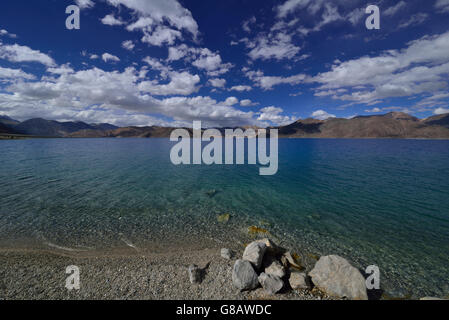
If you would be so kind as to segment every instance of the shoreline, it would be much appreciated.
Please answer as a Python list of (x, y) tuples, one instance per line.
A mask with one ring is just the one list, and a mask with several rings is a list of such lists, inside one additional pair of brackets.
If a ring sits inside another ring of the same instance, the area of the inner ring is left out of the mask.
[[(129, 249), (115, 249), (108, 252), (83, 253), (63, 252), (56, 249), (43, 250), (29, 249), (0, 249), (0, 300), (45, 299), (102, 300), (106, 299), (155, 300), (165, 299), (170, 300), (258, 300), (262, 299), (283, 300), (321, 300), (330, 298), (320, 293), (311, 293), (299, 290), (283, 292), (277, 295), (269, 295), (261, 287), (254, 291), (241, 292), (233, 286), (231, 279), (233, 264), (238, 257), (231, 260), (226, 260), (220, 256), (220, 247), (201, 249), (172, 248), (163, 252), (155, 252), (150, 249), (138, 251)], [(65, 281), (68, 276), (65, 272), (66, 267), (71, 265), (79, 266), (80, 272), (80, 290), (68, 291), (65, 287)], [(201, 284), (193, 284), (189, 283), (188, 267), (193, 263), (205, 269), (205, 277)]]

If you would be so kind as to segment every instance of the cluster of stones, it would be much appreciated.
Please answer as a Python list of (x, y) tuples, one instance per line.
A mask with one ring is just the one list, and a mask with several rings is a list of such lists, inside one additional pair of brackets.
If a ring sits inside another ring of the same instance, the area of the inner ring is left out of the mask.
[[(330, 296), (358, 300), (368, 300), (365, 280), (362, 274), (345, 259), (336, 255), (324, 256), (319, 259), (315, 266), (309, 274), (299, 271), (301, 268), (289, 252), (284, 249), (277, 246), (270, 239), (264, 239), (250, 243), (245, 249), (242, 258), (237, 260), (234, 265), (232, 275), (232, 281), (234, 286), (241, 291), (252, 290), (262, 286), (265, 291), (270, 294), (275, 294), (290, 286), (291, 289), (311, 290), (314, 286)], [(227, 249), (222, 249), (222, 256), (228, 260), (232, 257), (231, 252)]]

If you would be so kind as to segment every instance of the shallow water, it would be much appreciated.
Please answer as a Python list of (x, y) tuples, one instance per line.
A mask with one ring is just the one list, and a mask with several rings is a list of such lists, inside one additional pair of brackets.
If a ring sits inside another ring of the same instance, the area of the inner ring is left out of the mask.
[[(48, 245), (65, 249), (86, 250), (127, 245), (141, 247), (154, 243), (199, 242), (206, 238), (220, 243), (245, 238), (247, 226), (256, 225), (265, 228), (291, 246), (319, 254), (339, 254), (348, 258), (361, 269), (373, 264), (379, 266), (381, 273), (381, 285), (391, 295), (428, 295), (447, 296), (449, 292), (449, 141), (415, 140), (286, 140), (279, 140), (279, 170), (276, 176), (259, 176), (259, 166), (249, 165), (217, 166), (173, 166), (169, 157), (172, 144), (168, 139), (41, 139), (43, 140), (0, 141), (0, 245), (17, 247), (20, 243)], [(232, 217), (228, 224), (217, 223), (217, 216), (229, 212)]]

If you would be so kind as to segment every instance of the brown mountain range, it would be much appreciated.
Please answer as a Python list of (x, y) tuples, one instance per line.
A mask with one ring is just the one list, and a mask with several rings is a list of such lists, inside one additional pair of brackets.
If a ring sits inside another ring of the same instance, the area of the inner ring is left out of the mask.
[[(333, 118), (325, 120), (307, 119), (297, 121), (289, 125), (279, 127), (279, 137), (284, 138), (416, 138), (439, 139), (449, 139), (449, 114), (437, 115), (422, 120), (405, 113), (397, 112), (392, 112), (384, 115), (360, 116), (351, 119)], [(3, 123), (0, 127), (0, 134), (17, 133), (24, 133), (22, 129), (25, 123), (28, 131), (35, 135), (46, 136), (47, 131), (52, 136), (75, 138), (128, 138), (132, 137), (147, 138), (161, 138), (168, 137), (175, 128), (154, 126), (148, 127), (126, 127), (118, 128), (107, 124), (95, 125), (89, 125), (82, 123), (61, 123), (40, 119), (36, 119), (20, 123)], [(77, 126), (83, 129), (76, 130)]]
[(424, 119), (419, 119), (402, 112), (393, 112), (384, 115), (366, 116), (360, 116), (350, 119), (333, 118), (324, 121), (312, 119), (300, 120), (294, 123), (279, 128), (279, 136), (291, 138), (420, 138), (449, 139), (449, 114), (434, 116)]

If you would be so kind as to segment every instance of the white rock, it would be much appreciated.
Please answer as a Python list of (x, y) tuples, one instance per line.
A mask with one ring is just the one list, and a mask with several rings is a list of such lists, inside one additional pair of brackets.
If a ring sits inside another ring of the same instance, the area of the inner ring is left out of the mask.
[(249, 261), (239, 259), (235, 263), (233, 268), (232, 279), (234, 286), (240, 290), (251, 290), (256, 288), (259, 284), (257, 275), (252, 265)]
[(289, 283), (292, 289), (300, 289), (304, 290), (306, 289), (310, 289), (311, 286), (310, 285), (309, 280), (306, 274), (304, 273), (296, 272), (292, 272), (289, 279)]
[(339, 297), (345, 297), (352, 300), (366, 300), (368, 299), (365, 280), (359, 270), (354, 267), (345, 259), (336, 255), (328, 255), (320, 258), (313, 270), (308, 274), (312, 279), (313, 284), (321, 290), (332, 296)]
[(233, 252), (230, 249), (224, 248), (222, 249), (221, 250), (221, 257), (225, 258), (223, 259), (231, 260), (233, 256)]
[(281, 264), (281, 263), (276, 260), (273, 260), (269, 265), (269, 266), (265, 268), (265, 272), (266, 274), (270, 274), (276, 276), (280, 278), (282, 278), (284, 277), (286, 273), (285, 269)]
[(258, 279), (260, 283), (266, 292), (270, 294), (275, 294), (277, 293), (283, 288), (284, 284), (281, 278), (278, 277), (270, 274), (262, 273), (261, 273)]
[(260, 242), (256, 241), (251, 243), (246, 247), (243, 255), (243, 259), (252, 263), (256, 269), (260, 269), (266, 249), (267, 248), (265, 244), (265, 243)]
[(193, 264), (188, 267), (188, 269), (190, 282), (193, 284), (196, 283), (200, 283), (201, 281), (201, 269), (196, 265)]

